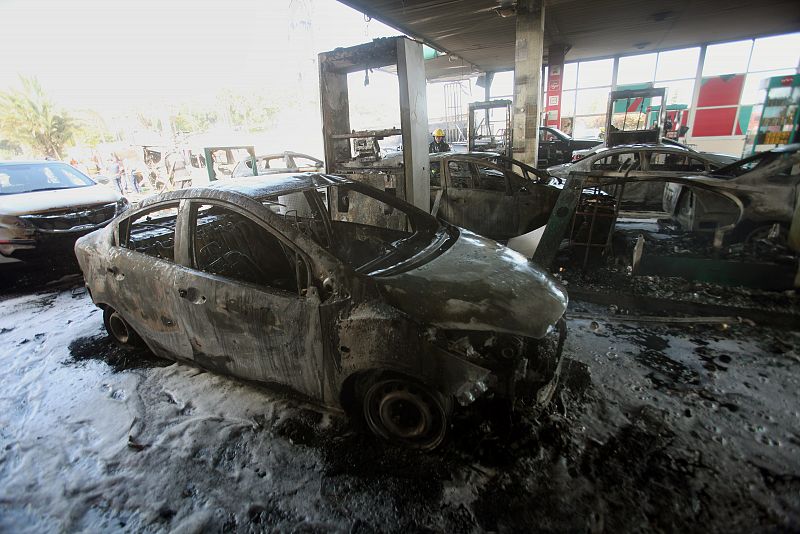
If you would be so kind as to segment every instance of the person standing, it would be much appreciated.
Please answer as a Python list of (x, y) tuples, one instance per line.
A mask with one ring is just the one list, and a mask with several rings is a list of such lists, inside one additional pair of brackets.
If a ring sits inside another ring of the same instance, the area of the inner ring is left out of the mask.
[(429, 153), (436, 153), (447, 152), (451, 151), (450, 145), (444, 141), (445, 135), (444, 131), (440, 128), (437, 128), (433, 133), (434, 141), (430, 143), (429, 148)]

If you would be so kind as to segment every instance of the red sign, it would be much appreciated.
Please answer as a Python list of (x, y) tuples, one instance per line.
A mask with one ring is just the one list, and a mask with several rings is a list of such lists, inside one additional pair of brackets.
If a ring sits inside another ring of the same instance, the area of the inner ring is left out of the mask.
[(563, 65), (564, 61), (563, 54), (556, 55), (552, 49), (551, 50), (548, 59), (547, 97), (544, 103), (544, 108), (546, 113), (545, 126), (560, 127), (560, 113), (562, 90)]

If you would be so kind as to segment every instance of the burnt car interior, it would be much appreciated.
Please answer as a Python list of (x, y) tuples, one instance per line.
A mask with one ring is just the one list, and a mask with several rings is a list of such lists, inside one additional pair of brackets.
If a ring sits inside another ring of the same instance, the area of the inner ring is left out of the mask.
[[(175, 260), (174, 254), (175, 232), (178, 210), (178, 202), (165, 205), (160, 205), (132, 220), (126, 220), (120, 224), (120, 240), (126, 248), (157, 258), (171, 261)], [(126, 231), (128, 238), (124, 238)]]
[(191, 250), (193, 266), (199, 270), (234, 280), (283, 290), (297, 293), (303, 284), (299, 284), (298, 275), (307, 272), (305, 268), (299, 269), (297, 264), (300, 260), (290, 248), (252, 219), (242, 214), (222, 206), (202, 204), (193, 204), (193, 235), (191, 241)]
[[(425, 219), (412, 216), (402, 206), (389, 198), (377, 198), (349, 185), (340, 185), (326, 189), (293, 193), (261, 199), (262, 203), (274, 212), (282, 216), (302, 233), (312, 239), (358, 272), (369, 273), (386, 266), (401, 262), (413, 256), (431, 242), (438, 228)], [(331, 217), (328, 210), (328, 193), (334, 199), (336, 208), (335, 216)]]

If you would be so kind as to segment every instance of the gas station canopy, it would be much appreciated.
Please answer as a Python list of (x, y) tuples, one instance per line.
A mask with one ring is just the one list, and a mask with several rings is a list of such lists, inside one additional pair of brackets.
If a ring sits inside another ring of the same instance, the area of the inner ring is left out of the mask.
[[(800, 30), (800, 4), (795, 0), (764, 0), (756, 3), (751, 0), (664, 0), (657, 2), (634, 0), (550, 0), (545, 2), (545, 64), (547, 48), (552, 45), (567, 45), (566, 60), (572, 61), (668, 49), (794, 32)], [(514, 69), (515, 31), (514, 1), (504, 0), (471, 0), (467, 1), (419, 0), (339, 0), (351, 7), (447, 54), (426, 62), (428, 79), (444, 79), (472, 73), (510, 70)]]

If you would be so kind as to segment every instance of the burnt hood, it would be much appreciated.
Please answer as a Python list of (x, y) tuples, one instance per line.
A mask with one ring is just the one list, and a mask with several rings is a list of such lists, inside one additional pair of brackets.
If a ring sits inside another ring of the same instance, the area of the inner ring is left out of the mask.
[(502, 332), (537, 338), (545, 337), (550, 327), (564, 314), (568, 300), (565, 289), (549, 274), (518, 253), (498, 243), (460, 228), (460, 237), (447, 251), (423, 265), (396, 275), (376, 277), (389, 303), (416, 318), (440, 328)]

